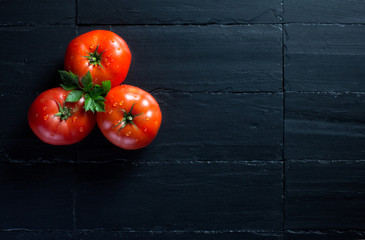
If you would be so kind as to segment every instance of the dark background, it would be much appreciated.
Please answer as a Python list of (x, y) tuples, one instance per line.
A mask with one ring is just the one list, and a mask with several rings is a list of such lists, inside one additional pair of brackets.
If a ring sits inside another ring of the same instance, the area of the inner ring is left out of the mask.
[[(202, 240), (269, 239), (365, 239), (365, 2), (361, 0), (209, 0), (107, 0), (24, 1), (20, 0), (0, 0), (0, 104), (1, 108), (0, 173), (0, 239), (60, 240), (171, 239), (198, 239)], [(109, 143), (96, 128), (90, 136), (76, 145), (59, 147), (44, 144), (31, 132), (27, 124), (27, 111), (31, 103), (40, 92), (56, 86), (59, 82), (58, 69), (62, 69), (65, 50), (70, 40), (83, 33), (95, 29), (108, 29), (122, 36), (129, 45), (132, 53), (131, 67), (125, 83), (138, 86), (152, 93), (160, 104), (163, 120), (159, 135), (145, 150), (125, 151)]]

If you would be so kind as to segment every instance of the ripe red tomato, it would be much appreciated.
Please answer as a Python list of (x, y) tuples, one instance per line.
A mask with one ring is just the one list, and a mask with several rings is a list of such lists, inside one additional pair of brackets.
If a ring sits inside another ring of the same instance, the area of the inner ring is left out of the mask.
[(33, 102), (28, 112), (28, 123), (33, 132), (44, 142), (54, 145), (67, 145), (79, 142), (91, 132), (96, 123), (96, 117), (91, 111), (85, 112), (83, 108), (84, 104), (84, 98), (82, 98), (77, 102), (72, 103), (70, 102), (65, 103), (65, 100), (69, 92), (60, 87), (50, 89), (40, 94)]
[(162, 115), (158, 104), (152, 95), (137, 87), (126, 85), (122, 85), (111, 89), (109, 93), (107, 94), (105, 104), (105, 112), (97, 112), (97, 122), (101, 131), (106, 138), (115, 145), (121, 148), (129, 150), (139, 149), (145, 147), (150, 144), (157, 134), (161, 124)]
[(126, 78), (129, 68), (131, 60), (131, 54), (127, 44), (120, 36), (110, 31), (104, 30), (94, 30), (81, 35), (72, 40), (68, 46), (64, 61), (65, 70), (72, 72), (80, 77), (84, 76), (89, 70), (92, 76), (94, 84), (101, 84), (102, 81), (109, 80), (111, 81), (111, 86), (114, 87), (122, 83)]

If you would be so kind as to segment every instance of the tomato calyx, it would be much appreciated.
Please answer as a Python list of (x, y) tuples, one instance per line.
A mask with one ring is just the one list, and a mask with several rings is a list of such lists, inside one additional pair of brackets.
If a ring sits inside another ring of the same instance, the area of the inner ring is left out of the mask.
[(102, 54), (106, 51), (106, 49), (104, 50), (100, 53), (97, 52), (99, 45), (98, 45), (95, 50), (96, 51), (88, 53), (88, 56), (82, 56), (88, 59), (90, 65), (98, 65), (103, 68), (104, 68), (101, 63), (101, 61), (102, 57), (101, 59)]
[(122, 111), (123, 111), (123, 119), (120, 121), (115, 125), (114, 124), (113, 128), (119, 127), (117, 126), (121, 125), (117, 132), (118, 132), (129, 124), (132, 124), (137, 130), (138, 128), (133, 121), (135, 117), (142, 115), (144, 113), (141, 113), (134, 115), (132, 113), (133, 108), (135, 104), (134, 102), (129, 112), (125, 112), (127, 111), (123, 109), (118, 109)]
[(65, 106), (65, 102), (64, 102), (62, 107), (61, 104), (56, 100), (52, 98), (52, 100), (53, 100), (58, 104), (59, 112), (53, 115), (61, 118), (61, 120), (66, 120), (71, 116), (75, 114), (76, 110), (77, 109), (71, 108), (67, 108), (69, 107)]

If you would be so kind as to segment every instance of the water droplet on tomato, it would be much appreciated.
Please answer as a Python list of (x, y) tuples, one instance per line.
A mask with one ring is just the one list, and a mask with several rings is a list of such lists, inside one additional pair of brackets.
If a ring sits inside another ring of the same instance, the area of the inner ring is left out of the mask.
[(114, 39), (111, 40), (113, 44), (115, 41)]
[(144, 128), (143, 132), (147, 132), (147, 128)]
[(46, 111), (47, 107), (46, 106), (42, 108), (44, 109), (42, 110)]
[(122, 49), (118, 48), (118, 52), (119, 51)]
[(122, 106), (124, 103), (124, 101), (120, 101), (119, 104), (119, 106)]
[(148, 117), (147, 117), (145, 118), (147, 122), (150, 118)]
[(51, 133), (51, 136), (54, 137), (56, 135), (53, 133)]
[(109, 113), (107, 114), (111, 115), (113, 111), (114, 110), (111, 110), (107, 112)]
[(109, 61), (106, 65), (107, 66), (111, 65), (110, 64)]
[(92, 50), (96, 49), (95, 48), (95, 45), (93, 44), (92, 44), (88, 47)]
[(49, 119), (49, 115), (45, 115), (44, 118), (44, 120), (48, 120)]
[(38, 118), (39, 114), (37, 113), (36, 112), (35, 117)]
[(84, 131), (83, 127), (80, 127), (79, 130), (79, 132), (83, 132)]
[(140, 140), (137, 138), (134, 140), (137, 142)]
[(112, 104), (114, 105), (113, 106), (115, 107), (119, 104), (116, 102)]
[(57, 130), (61, 129), (60, 128), (60, 125), (58, 125), (56, 129)]
[(74, 57), (75, 56), (71, 56), (70, 59), (73, 59)]
[(110, 58), (112, 55), (113, 54), (110, 54), (106, 55)]
[(126, 131), (125, 136), (130, 136), (131, 134), (130, 130), (129, 132), (127, 132)]
[(75, 123), (77, 119), (77, 117), (74, 117), (72, 120), (73, 123)]

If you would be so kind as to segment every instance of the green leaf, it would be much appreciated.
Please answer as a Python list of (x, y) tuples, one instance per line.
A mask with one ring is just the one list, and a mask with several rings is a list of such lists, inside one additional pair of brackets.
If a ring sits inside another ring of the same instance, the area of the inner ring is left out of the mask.
[(105, 106), (104, 102), (95, 102), (95, 110), (98, 112), (105, 112)]
[(93, 99), (97, 102), (105, 102), (105, 98), (101, 96), (98, 96)]
[(90, 72), (89, 71), (82, 77), (81, 82), (83, 86), (84, 91), (89, 92), (93, 88), (92, 77)]
[(85, 111), (92, 111), (94, 113), (95, 111), (94, 104), (95, 106), (94, 101), (90, 96), (89, 94), (85, 94), (85, 100), (84, 107)]
[(70, 71), (68, 72), (64, 70), (59, 70), (59, 71), (61, 78), (62, 82), (67, 86), (75, 86), (75, 88), (79, 88), (80, 86), (79, 81), (79, 77)]
[(110, 91), (111, 87), (111, 81), (109, 80), (105, 80), (107, 81), (104, 81), (101, 83), (103, 91), (104, 96), (106, 96), (109, 91)]
[(68, 95), (65, 101), (68, 102), (75, 102), (79, 101), (82, 96), (84, 92), (80, 90), (72, 90)]
[(71, 72), (63, 71), (59, 71), (63, 83), (59, 84), (66, 90), (72, 90), (68, 95), (65, 102), (78, 102), (83, 95), (85, 99), (84, 106), (85, 111), (91, 111), (95, 114), (95, 111), (100, 112), (105, 112), (105, 97), (111, 88), (111, 81), (103, 81), (101, 85), (97, 84), (93, 84), (92, 79), (91, 73), (89, 71), (81, 78), (81, 82), (82, 86), (80, 86), (79, 77)]
[(68, 83), (66, 84), (60, 84), (61, 87), (66, 90), (73, 90), (79, 88), (76, 86), (72, 85)]
[(95, 98), (99, 96), (103, 93), (103, 89), (99, 86), (94, 85), (94, 87), (90, 92), (91, 97)]

